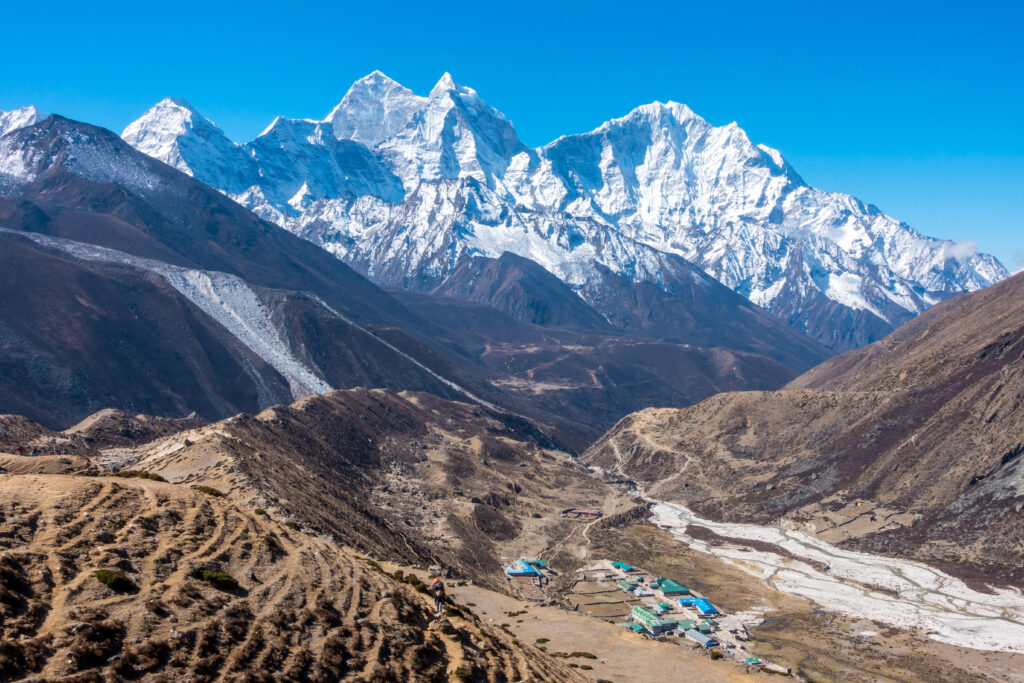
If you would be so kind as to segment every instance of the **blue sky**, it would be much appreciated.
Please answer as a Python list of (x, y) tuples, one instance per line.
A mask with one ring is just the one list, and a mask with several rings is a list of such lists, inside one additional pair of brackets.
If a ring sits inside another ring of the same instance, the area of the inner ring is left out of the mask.
[(527, 144), (542, 145), (561, 134), (588, 130), (645, 102), (672, 99), (684, 102), (715, 125), (736, 121), (757, 141), (779, 148), (808, 182), (823, 189), (850, 192), (932, 236), (975, 241), (1014, 271), (1024, 266), (1024, 115), (1024, 6), (1012, 2), (928, 3), (900, 2), (623, 2), (459, 3), (385, 2), (225, 3), (212, 0), (200, 3), (13, 3), (4, 9), (4, 48), (0, 68), (0, 110), (29, 104), (118, 130), (166, 95), (185, 97), (239, 141), (253, 138), (277, 115), (321, 118), (336, 104), (352, 81), (377, 68), (422, 94), (447, 70), (506, 114)]

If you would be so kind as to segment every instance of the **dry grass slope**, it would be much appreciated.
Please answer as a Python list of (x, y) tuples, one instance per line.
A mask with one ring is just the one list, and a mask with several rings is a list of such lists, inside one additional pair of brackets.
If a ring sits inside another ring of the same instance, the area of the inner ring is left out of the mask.
[(626, 494), (593, 478), (567, 454), (544, 447), (547, 440), (527, 422), (470, 405), (420, 393), (354, 389), (308, 397), (288, 406), (276, 406), (253, 416), (243, 415), (158, 440), (140, 448), (120, 450), (123, 468), (153, 472), (174, 483), (212, 486), (246, 507), (265, 509), (273, 519), (290, 520), (377, 558), (453, 568), (458, 574), (495, 587), (503, 585), (502, 558), (537, 554), (578, 527), (574, 521), (561, 519), (558, 512), (567, 507), (602, 507), (608, 514), (630, 504)]
[[(227, 499), (210, 497), (186, 487), (147, 480), (52, 475), (23, 475), (0, 477), (0, 678), (7, 680), (119, 681), (124, 680), (257, 681), (285, 680), (440, 681), (454, 677), (482, 681), (578, 681), (570, 669), (500, 631), (490, 630), (469, 613), (434, 622), (426, 599), (345, 549), (286, 527), (236, 506)], [(95, 577), (98, 570), (122, 573), (127, 580), (106, 585)], [(203, 581), (204, 572), (221, 572), (239, 583)]]

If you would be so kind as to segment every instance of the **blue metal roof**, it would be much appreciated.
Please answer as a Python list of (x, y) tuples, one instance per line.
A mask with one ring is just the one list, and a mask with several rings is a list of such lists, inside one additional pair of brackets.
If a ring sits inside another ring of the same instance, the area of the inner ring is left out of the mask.
[(696, 598), (693, 604), (701, 614), (717, 614), (718, 610), (710, 602), (704, 598)]
[(518, 560), (505, 569), (505, 573), (512, 576), (540, 576), (540, 573), (531, 565), (521, 560)]

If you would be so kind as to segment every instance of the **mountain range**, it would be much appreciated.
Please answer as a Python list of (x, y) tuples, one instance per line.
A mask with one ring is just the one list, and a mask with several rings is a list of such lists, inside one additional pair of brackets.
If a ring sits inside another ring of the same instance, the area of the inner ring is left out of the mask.
[(776, 149), (754, 143), (738, 125), (715, 126), (677, 102), (646, 104), (589, 132), (564, 136), (539, 149), (523, 145), (508, 119), (446, 73), (426, 97), (418, 95), (377, 71), (357, 81), (323, 121), (276, 118), (256, 140), (237, 144), (183, 99), (164, 99), (122, 132), (130, 145), (218, 189), (266, 219), (320, 245), (378, 284), (415, 291), (454, 290), (444, 283), (470, 261), (511, 253), (533, 261), (558, 278), (614, 326), (638, 334), (700, 344), (680, 315), (698, 288), (709, 288), (713, 278), (836, 352), (873, 342), (942, 299), (994, 283), (1009, 274), (998, 261), (963, 244), (930, 238), (850, 195), (818, 190), (808, 185)]
[(0, 140), (0, 279), (6, 296), (0, 301), (1, 411), (22, 414), (53, 427), (65, 427), (102, 408), (116, 408), (165, 416), (197, 415), (209, 420), (262, 409), (315, 393), (360, 386), (429, 392), (527, 416), (547, 426), (568, 448), (581, 450), (625, 413), (652, 405), (688, 405), (720, 390), (777, 387), (829, 355), (826, 349), (693, 268), (691, 303), (680, 315), (677, 327), (688, 326), (697, 344), (630, 336), (606, 321), (557, 278), (531, 261), (507, 255), (491, 260), (466, 261), (446, 284), (457, 296), (382, 289), (321, 248), (263, 219), (205, 184), (138, 151), (110, 131), (55, 115), (42, 119), (36, 110), (21, 110)]
[[(933, 240), (852, 197), (808, 187), (776, 150), (753, 144), (735, 124), (715, 128), (679, 103), (646, 105), (591, 132), (528, 148), (505, 117), (447, 75), (424, 98), (376, 72), (356, 83), (324, 121), (277, 119), (255, 141), (238, 145), (184, 100), (164, 100), (121, 134), (28, 107), (0, 116), (0, 534), (0, 678), (58, 679), (571, 680), (623, 661), (615, 680), (641, 678), (634, 664), (680, 654), (689, 675), (711, 666), (708, 680), (747, 677), (752, 663), (646, 639), (583, 616), (581, 595), (615, 594), (607, 619), (629, 611), (609, 577), (575, 573), (600, 558), (616, 558), (683, 582), (721, 607), (738, 640), (816, 680), (841, 675), (899, 680), (998, 679), (1020, 668), (1020, 650), (972, 655), (966, 648), (922, 649), (931, 633), (900, 628), (883, 613), (862, 618), (785, 594), (780, 572), (748, 577), (736, 568), (786, 548), (753, 539), (733, 566), (704, 553), (727, 538), (695, 523), (689, 546), (653, 517), (651, 499), (680, 503), (709, 519), (798, 529), (835, 546), (928, 562), (990, 593), (1022, 585), (1024, 481), (1024, 273), (1009, 277), (996, 260), (953, 242)], [(566, 600), (572, 611), (530, 604), (501, 569), (520, 556), (546, 560), (553, 580), (536, 586), (545, 600)], [(443, 574), (474, 598), (436, 618), (413, 570)], [(885, 584), (869, 588), (898, 608), (905, 595)], [(1022, 622), (1007, 602), (996, 629)]]

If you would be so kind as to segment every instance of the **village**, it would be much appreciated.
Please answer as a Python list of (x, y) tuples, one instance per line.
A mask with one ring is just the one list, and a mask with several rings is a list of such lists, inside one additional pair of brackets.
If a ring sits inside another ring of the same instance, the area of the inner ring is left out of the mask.
[[(614, 624), (645, 638), (671, 642), (693, 649), (705, 651), (712, 659), (730, 659), (748, 667), (785, 675), (791, 673), (789, 669), (752, 655), (743, 644), (749, 639), (744, 623), (737, 617), (723, 613), (705, 597), (673, 579), (657, 576), (641, 568), (616, 560), (605, 559), (576, 570), (568, 593), (560, 598), (562, 605), (567, 609)], [(505, 567), (505, 575), (511, 589), (523, 599), (538, 602), (553, 600), (547, 589), (555, 572), (544, 559), (519, 558)]]

